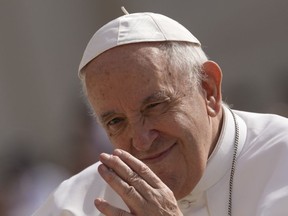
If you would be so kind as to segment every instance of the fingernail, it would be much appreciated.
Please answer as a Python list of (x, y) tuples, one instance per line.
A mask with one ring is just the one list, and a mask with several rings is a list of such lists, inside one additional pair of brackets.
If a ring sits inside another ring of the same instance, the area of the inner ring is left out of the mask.
[(114, 155), (119, 156), (122, 154), (122, 150), (120, 149), (115, 149), (113, 153)]
[(102, 199), (98, 198), (94, 200), (94, 204), (97, 206), (101, 204), (101, 200)]
[(101, 160), (106, 160), (111, 156), (109, 154), (105, 153), (101, 153), (99, 158), (101, 162)]
[(106, 207), (102, 205), (106, 203), (105, 202), (102, 198), (98, 198), (94, 200), (94, 204), (97, 209), (102, 212), (105, 208)]

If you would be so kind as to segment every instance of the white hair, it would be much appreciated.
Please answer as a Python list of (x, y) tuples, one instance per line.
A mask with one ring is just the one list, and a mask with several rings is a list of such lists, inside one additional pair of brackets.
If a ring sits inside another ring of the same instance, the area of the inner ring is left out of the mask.
[(161, 43), (159, 48), (165, 53), (168, 62), (168, 66), (172, 66), (175, 69), (180, 73), (187, 73), (188, 77), (187, 83), (195, 87), (201, 88), (201, 82), (205, 79), (205, 75), (202, 71), (203, 65), (208, 59), (206, 55), (200, 46), (191, 43), (185, 42), (173, 42), (169, 42)]

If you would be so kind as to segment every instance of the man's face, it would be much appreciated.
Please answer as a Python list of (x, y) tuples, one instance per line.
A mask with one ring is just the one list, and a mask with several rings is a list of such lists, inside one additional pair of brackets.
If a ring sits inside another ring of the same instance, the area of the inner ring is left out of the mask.
[(186, 84), (187, 77), (179, 72), (172, 66), (167, 67), (167, 61), (157, 47), (145, 44), (135, 44), (118, 47), (104, 53), (92, 61), (86, 69), (86, 82), (88, 98), (96, 114), (106, 131), (115, 148), (119, 148), (127, 151), (148, 165), (174, 193), (177, 200), (188, 194), (195, 186), (202, 176), (213, 140), (211, 119), (207, 113), (207, 106), (205, 100), (205, 94)]

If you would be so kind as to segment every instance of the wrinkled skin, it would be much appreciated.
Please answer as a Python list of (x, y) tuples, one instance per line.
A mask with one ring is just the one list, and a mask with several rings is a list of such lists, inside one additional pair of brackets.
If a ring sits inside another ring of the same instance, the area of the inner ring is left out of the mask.
[(88, 98), (100, 122), (105, 129), (112, 143), (116, 149), (113, 155), (102, 154), (99, 159), (103, 164), (98, 168), (99, 172), (104, 179), (122, 198), (129, 208), (130, 212), (115, 208), (101, 198), (96, 199), (95, 204), (99, 211), (106, 215), (181, 215), (176, 200), (183, 198), (191, 192), (202, 176), (209, 156), (215, 147), (221, 127), (222, 116), (221, 101), (221, 71), (217, 64), (209, 61), (203, 64), (203, 72), (206, 73), (207, 79), (203, 81), (201, 90), (186, 83), (187, 75), (180, 73), (172, 66), (167, 67), (167, 60), (155, 43), (145, 43), (120, 46), (112, 49), (100, 55), (89, 64), (85, 70), (87, 92)]
[[(130, 210), (131, 213), (125, 212), (110, 205), (102, 199), (96, 199), (95, 204), (99, 210), (106, 215), (178, 215), (182, 215), (178, 207), (172, 191), (143, 163), (125, 151), (117, 149), (115, 150), (113, 155), (102, 154), (100, 158), (104, 165), (99, 166), (99, 171), (102, 176), (123, 199)], [(110, 170), (107, 169), (109, 166)]]

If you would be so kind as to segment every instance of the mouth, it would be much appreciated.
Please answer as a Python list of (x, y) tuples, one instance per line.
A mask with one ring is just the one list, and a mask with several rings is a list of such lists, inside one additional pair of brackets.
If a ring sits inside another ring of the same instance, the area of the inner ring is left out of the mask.
[(145, 164), (149, 164), (156, 163), (161, 161), (169, 155), (172, 150), (176, 145), (176, 144), (175, 142), (172, 146), (165, 150), (159, 153), (157, 153), (153, 155), (142, 158), (141, 161), (145, 163)]

